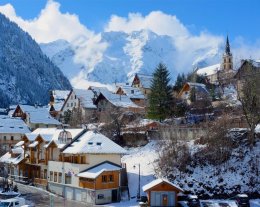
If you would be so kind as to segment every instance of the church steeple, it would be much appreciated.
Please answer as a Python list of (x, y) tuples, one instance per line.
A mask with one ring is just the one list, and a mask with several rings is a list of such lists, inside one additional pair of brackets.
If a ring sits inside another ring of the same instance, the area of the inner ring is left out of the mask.
[(231, 55), (230, 47), (228, 35), (226, 39), (225, 53), (227, 55)]
[(223, 55), (223, 59), (222, 66), (225, 71), (228, 71), (233, 69), (233, 59), (230, 47), (228, 35), (226, 39), (225, 51)]

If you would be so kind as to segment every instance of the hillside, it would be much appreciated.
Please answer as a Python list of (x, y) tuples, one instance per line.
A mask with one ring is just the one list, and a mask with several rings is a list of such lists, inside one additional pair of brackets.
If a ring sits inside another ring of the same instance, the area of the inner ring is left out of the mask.
[(36, 103), (41, 104), (47, 104), (49, 99), (48, 92), (51, 89), (70, 89), (71, 87), (70, 83), (57, 66), (52, 63), (47, 56), (43, 54), (37, 43), (32, 39), (30, 35), (22, 30), (14, 23), (8, 20), (4, 15), (0, 14), (0, 107), (6, 107), (10, 104), (25, 103), (32, 104)]
[[(205, 66), (209, 64), (219, 62), (223, 50), (222, 50), (221, 46), (215, 46), (193, 50), (191, 50), (189, 54), (184, 54), (180, 47), (175, 43), (172, 37), (164, 35), (158, 35), (148, 30), (142, 30), (129, 33), (129, 34), (122, 32), (105, 32), (101, 33), (101, 38), (100, 42), (106, 43), (107, 47), (105, 51), (103, 52), (101, 60), (91, 68), (77, 61), (76, 54), (79, 46), (67, 42), (63, 40), (59, 40), (46, 44), (40, 44), (43, 51), (57, 66), (61, 68), (64, 73), (71, 80), (73, 85), (77, 86), (78, 82), (72, 79), (99, 82), (105, 84), (110, 84), (116, 82), (125, 82), (132, 78), (135, 73), (152, 74), (159, 62), (162, 62), (166, 64), (171, 74), (173, 81), (178, 73), (183, 71), (187, 72), (198, 66), (201, 67)], [(105, 76), (102, 74), (108, 74)]]

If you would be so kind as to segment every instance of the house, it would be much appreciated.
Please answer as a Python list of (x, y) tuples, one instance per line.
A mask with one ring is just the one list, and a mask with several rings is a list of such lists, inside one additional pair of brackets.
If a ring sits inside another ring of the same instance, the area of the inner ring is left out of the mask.
[(51, 89), (50, 94), (49, 111), (51, 115), (57, 119), (59, 119), (59, 118), (61, 111), (63, 105), (67, 98), (70, 93), (70, 90), (52, 90)]
[(95, 131), (87, 131), (84, 129), (69, 129), (39, 128), (34, 131), (25, 135), (19, 145), (17, 153), (8, 153), (1, 157), (0, 161), (7, 164), (9, 167), (11, 162), (13, 171), (8, 173), (13, 177), (26, 178), (29, 182), (47, 189), (52, 192), (71, 200), (75, 200), (87, 203), (96, 204), (103, 204), (120, 200), (121, 173), (122, 169), (121, 164), (121, 159), (122, 155), (127, 153), (124, 149), (105, 136)]
[(97, 106), (99, 117), (100, 120), (109, 120), (109, 117), (110, 113), (116, 110), (120, 110), (122, 112), (131, 112), (144, 114), (144, 107), (141, 107), (132, 102), (130, 98), (129, 97), (125, 95), (115, 94), (109, 91), (101, 91), (99, 95), (95, 101), (95, 103)]
[(17, 105), (17, 106), (12, 115), (12, 117), (20, 117), (26, 124), (30, 129), (31, 130), (33, 130), (41, 127), (42, 128), (51, 128), (56, 127), (61, 125), (61, 123), (52, 117), (49, 113), (48, 109), (44, 107), (35, 106), (25, 105)]
[(151, 91), (151, 88), (153, 77), (152, 75), (137, 74), (136, 73), (132, 82), (132, 87), (139, 88), (146, 97), (148, 97), (148, 93), (149, 95)]
[(237, 89), (240, 95), (242, 90), (243, 84), (246, 78), (251, 76), (257, 78), (257, 76), (260, 81), (260, 60), (242, 60), (241, 63), (240, 67), (238, 68), (237, 72), (234, 77), (236, 79)]
[(232, 81), (232, 80), (235, 73), (233, 69), (233, 58), (230, 47), (228, 36), (227, 35), (226, 41), (225, 50), (222, 57), (222, 62), (220, 63), (209, 66), (202, 68), (198, 68), (196, 71), (197, 74), (203, 76), (205, 76), (209, 82), (209, 83), (217, 85), (221, 84), (222, 85), (226, 85), (233, 82)]
[(4, 115), (0, 115), (0, 139), (1, 149), (0, 151), (5, 152), (9, 151), (12, 147), (20, 141), (23, 135), (30, 132), (29, 128), (28, 127), (24, 122), (22, 119), (18, 118), (11, 117)]
[(129, 97), (132, 102), (139, 106), (144, 107), (147, 105), (147, 99), (144, 95), (143, 93), (139, 88), (133, 87), (127, 84), (123, 85), (118, 86), (115, 93), (119, 95), (125, 95)]
[(210, 94), (206, 88), (207, 87), (203, 84), (197, 83), (196, 83), (189, 82), (185, 83), (178, 95), (178, 99), (179, 98), (185, 101), (189, 104), (191, 103), (191, 101), (190, 99), (192, 94), (191, 93), (192, 89), (194, 91), (195, 99), (198, 100), (202, 100), (206, 98), (210, 98)]
[(87, 119), (92, 117), (95, 113), (97, 108), (95, 104), (93, 103), (94, 95), (95, 95), (92, 90), (78, 89), (72, 89), (63, 105), (61, 109), (61, 116), (64, 117), (66, 111), (67, 113), (68, 109), (70, 111), (72, 111), (76, 109), (79, 109), (82, 115), (82, 117)]
[(23, 144), (24, 144), (23, 141), (21, 141), (15, 144), (12, 149), (11, 149), (3, 155), (0, 159), (0, 163), (1, 163), (5, 166), (1, 169), (4, 171), (4, 176), (10, 175), (11, 177), (15, 179), (20, 180), (20, 175), (21, 177), (23, 173), (22, 173), (25, 169), (26, 168), (25, 163), (25, 158), (29, 157), (28, 156), (28, 155), (24, 153)]
[(177, 194), (184, 191), (179, 187), (177, 186), (165, 179), (160, 178), (158, 179), (153, 181), (144, 186), (143, 187), (143, 191), (147, 193), (148, 201), (148, 205), (152, 207), (163, 206), (169, 206), (174, 207), (172, 206), (177, 206), (178, 201)]

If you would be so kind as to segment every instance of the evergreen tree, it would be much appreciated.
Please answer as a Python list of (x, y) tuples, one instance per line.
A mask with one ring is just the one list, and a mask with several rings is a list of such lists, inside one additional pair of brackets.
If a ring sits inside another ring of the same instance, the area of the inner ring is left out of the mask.
[(187, 81), (185, 76), (183, 72), (182, 74), (178, 74), (177, 76), (173, 90), (177, 92), (181, 92), (179, 91), (181, 90), (183, 86), (186, 82)]
[(173, 102), (172, 101), (172, 89), (170, 85), (169, 84), (170, 79), (169, 76), (169, 72), (167, 68), (164, 64), (160, 63), (159, 64), (153, 74), (153, 78), (151, 88), (151, 92), (149, 96), (149, 104), (148, 117), (152, 119), (157, 119), (161, 121), (170, 115), (171, 115), (171, 110)]

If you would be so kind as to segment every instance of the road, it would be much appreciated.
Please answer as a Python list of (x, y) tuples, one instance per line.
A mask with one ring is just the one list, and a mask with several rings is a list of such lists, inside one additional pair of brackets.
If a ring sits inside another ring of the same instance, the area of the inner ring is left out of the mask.
[(34, 187), (35, 186), (30, 186), (17, 183), (18, 189), (21, 194), (21, 198), (22, 197), (26, 199), (26, 204), (27, 204), (38, 207), (50, 207), (52, 202), (54, 207), (93, 207), (93, 205), (80, 203), (81, 202), (72, 201), (63, 199), (63, 198), (50, 193), (44, 190)]

